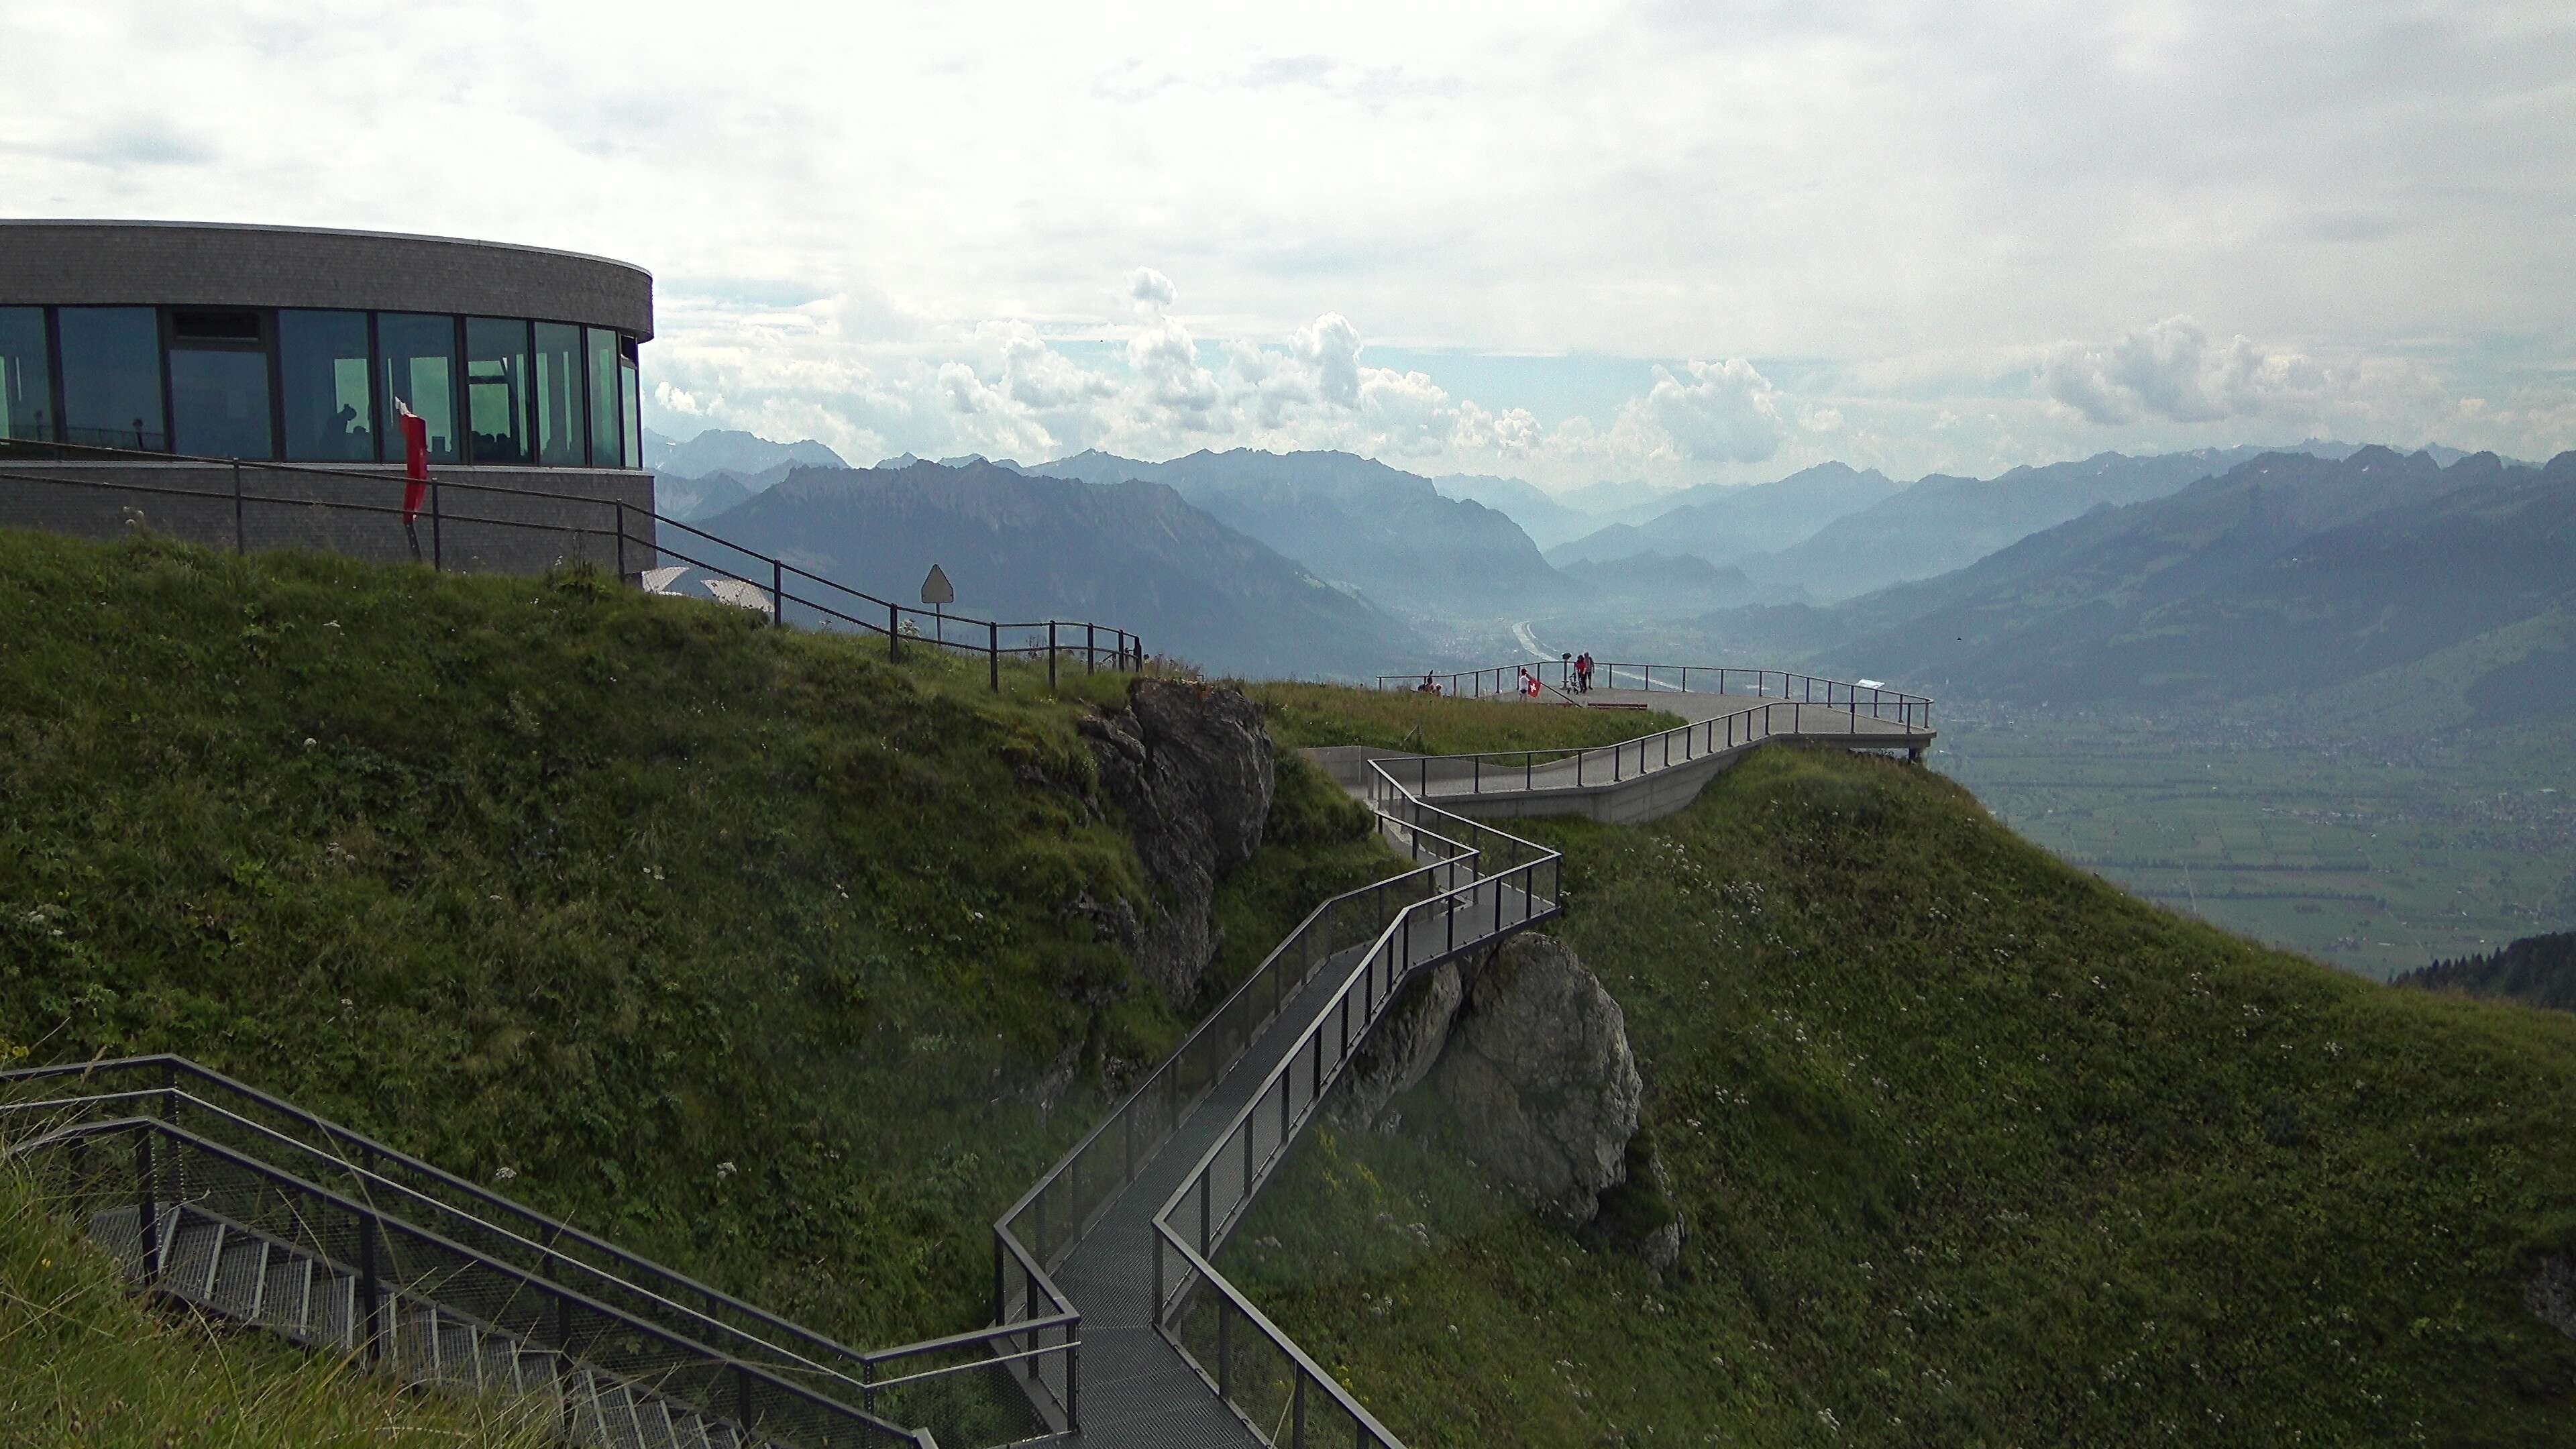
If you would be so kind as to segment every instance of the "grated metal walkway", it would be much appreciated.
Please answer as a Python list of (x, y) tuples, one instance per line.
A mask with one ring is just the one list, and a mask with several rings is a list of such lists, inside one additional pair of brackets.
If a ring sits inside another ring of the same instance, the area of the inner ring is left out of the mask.
[[(1366, 948), (1352, 948), (1332, 958), (1310, 978), (1116, 1199), (1053, 1276), (1082, 1313), (1083, 1432), (1060, 1440), (1105, 1449), (1214, 1449), (1263, 1443), (1156, 1327), (1154, 1301), (1156, 1249), (1155, 1214), (1342, 988)], [(1459, 924), (1453, 949), (1448, 931), (1418, 930), (1402, 938), (1414, 944), (1404, 965), (1405, 973), (1489, 946), (1524, 928), (1523, 913), (1542, 918), (1554, 903), (1529, 900), (1517, 889), (1487, 881), (1476, 886), (1446, 912)], [(1496, 931), (1497, 902), (1506, 925)]]

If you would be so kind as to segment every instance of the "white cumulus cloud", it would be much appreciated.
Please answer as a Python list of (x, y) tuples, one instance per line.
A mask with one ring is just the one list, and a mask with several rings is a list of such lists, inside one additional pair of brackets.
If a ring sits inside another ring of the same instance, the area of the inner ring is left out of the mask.
[(1684, 363), (1682, 375), (1657, 366), (1653, 385), (1641, 404), (1646, 417), (1662, 429), (1682, 456), (1696, 461), (1751, 463), (1769, 459), (1790, 431), (1782, 412), (1784, 396), (1745, 359), (1732, 358), (1717, 362), (1695, 360)]

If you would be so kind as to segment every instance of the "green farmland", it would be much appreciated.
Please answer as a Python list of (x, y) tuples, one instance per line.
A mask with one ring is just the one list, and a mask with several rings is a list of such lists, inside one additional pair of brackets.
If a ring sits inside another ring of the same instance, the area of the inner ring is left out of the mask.
[(1948, 708), (1933, 763), (1971, 789), (2008, 824), (2045, 847), (2150, 899), (2379, 979), (2434, 959), (2472, 954), (2576, 920), (2576, 729), (2565, 726), (2340, 740), (2249, 716), (2152, 718), (2109, 712)]

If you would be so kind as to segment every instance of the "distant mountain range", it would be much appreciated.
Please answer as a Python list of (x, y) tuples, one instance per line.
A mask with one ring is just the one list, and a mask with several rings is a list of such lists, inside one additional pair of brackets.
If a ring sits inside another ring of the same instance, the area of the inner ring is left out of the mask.
[(1140, 480), (1166, 484), (1221, 522), (1297, 560), (1323, 577), (1404, 610), (1446, 617), (1516, 617), (1583, 599), (1584, 591), (1549, 566), (1528, 534), (1507, 515), (1472, 500), (1444, 497), (1429, 480), (1372, 460), (1336, 452), (1271, 453), (1241, 448), (1222, 453), (1201, 451), (1157, 465), (1094, 451), (1027, 467), (1028, 473), (1098, 483)]
[(1894, 586), (1832, 608), (1762, 608), (1710, 614), (1691, 626), (1743, 649), (1792, 653), (1820, 667), (1858, 669), (1931, 691), (2034, 702), (2237, 700), (2350, 688), (2358, 704), (2425, 704), (2411, 695), (2442, 694), (2454, 722), (2496, 722), (2576, 709), (2576, 452), (2537, 468), (2480, 453), (2443, 467), (2430, 455), (2363, 446), (2339, 459), (2269, 452), (2161, 497), (2123, 506), (2106, 504), (1934, 579)]
[(1445, 497), (1477, 502), (1512, 519), (1544, 550), (1598, 529), (1602, 521), (1599, 515), (1571, 506), (1526, 481), (1510, 478), (1470, 475), (1448, 475), (1431, 479), (1436, 490)]
[(770, 485), (794, 466), (846, 468), (849, 464), (826, 445), (810, 439), (789, 443), (773, 442), (744, 431), (710, 429), (686, 441), (677, 441), (648, 430), (643, 433), (645, 468), (668, 478), (698, 479), (717, 472), (729, 472), (756, 489)]
[(2160, 497), (2260, 455), (2263, 449), (2244, 447), (2136, 457), (2107, 452), (2078, 462), (2017, 468), (1992, 479), (1930, 475), (1858, 511), (1833, 519), (1803, 539), (1758, 558), (1742, 559), (1749, 577), (1778, 593), (1801, 586), (1823, 601), (1855, 597), (1888, 585), (1943, 574), (2104, 504), (2123, 505)]
[(1674, 505), (1643, 524), (1617, 523), (1549, 551), (1552, 563), (1611, 562), (1646, 551), (1691, 554), (1722, 566), (1798, 543), (1831, 523), (1899, 493), (1905, 487), (1874, 470), (1859, 471), (1837, 462), (1814, 466), (1768, 484), (1724, 487), (1709, 484), (1673, 495)]
[(1009, 620), (1088, 619), (1136, 630), (1151, 648), (1221, 672), (1267, 677), (1330, 675), (1356, 678), (1419, 661), (1426, 647), (1405, 622), (1330, 585), (1296, 562), (1211, 517), (1168, 486), (1153, 482), (1094, 483), (1028, 474), (977, 460), (955, 468), (921, 461), (900, 469), (797, 469), (783, 481), (706, 522), (710, 532), (849, 585), (910, 603), (920, 580), (938, 563), (952, 580), (958, 612)]
[(1722, 568), (1696, 556), (1646, 553), (1607, 563), (1576, 562), (1560, 570), (1567, 578), (1585, 586), (1608, 604), (1655, 609), (1686, 608), (1725, 608), (1750, 604), (1768, 598), (1741, 568), (1730, 565)]

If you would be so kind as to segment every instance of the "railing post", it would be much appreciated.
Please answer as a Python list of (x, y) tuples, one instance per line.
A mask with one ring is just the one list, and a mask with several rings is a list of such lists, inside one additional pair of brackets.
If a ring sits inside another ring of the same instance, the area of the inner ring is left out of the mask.
[(1230, 1402), (1231, 1364), (1230, 1300), (1220, 1293), (1217, 1297), (1218, 1321), (1217, 1371), (1218, 1391), (1221, 1399)]
[(143, 1267), (146, 1283), (156, 1280), (160, 1274), (160, 1238), (157, 1228), (156, 1166), (152, 1144), (152, 1133), (147, 1128), (137, 1133), (138, 1228), (143, 1246)]
[(378, 1222), (373, 1214), (362, 1214), (359, 1223), (361, 1255), (361, 1286), (366, 1357), (372, 1362), (381, 1359), (381, 1325), (382, 1309), (378, 1255)]
[(1086, 622), (1086, 676), (1096, 672), (1096, 623)]
[(783, 626), (783, 562), (773, 558), (773, 626)]
[(888, 617), (889, 661), (899, 662), (901, 657), (899, 607), (890, 602), (887, 606)]
[(736, 1404), (736, 1421), (747, 1436), (755, 1433), (752, 1404), (750, 1371), (747, 1365), (736, 1363), (735, 1368)]
[(1069, 1429), (1078, 1435), (1080, 1431), (1079, 1414), (1079, 1362), (1080, 1344), (1076, 1336), (1079, 1326), (1069, 1326), (1064, 1330), (1067, 1340), (1065, 1351), (1066, 1369), (1066, 1412)]
[(999, 658), (998, 635), (998, 622), (988, 621), (988, 660), (990, 685), (992, 692), (999, 694), (999, 681), (998, 668)]
[(1057, 623), (1051, 619), (1048, 624), (1048, 684), (1051, 693), (1057, 688), (1058, 680)]
[(236, 460), (231, 466), (237, 555), (246, 555), (246, 530), (244, 518), (245, 503), (240, 462)]
[(1301, 1371), (1296, 1380), (1292, 1409), (1292, 1428), (1291, 1449), (1305, 1449), (1307, 1412), (1306, 1406), (1307, 1376)]

